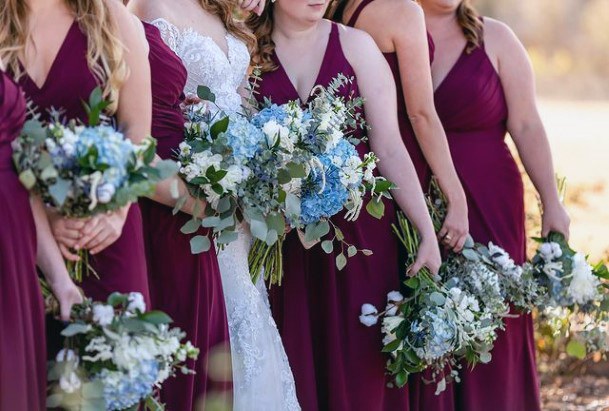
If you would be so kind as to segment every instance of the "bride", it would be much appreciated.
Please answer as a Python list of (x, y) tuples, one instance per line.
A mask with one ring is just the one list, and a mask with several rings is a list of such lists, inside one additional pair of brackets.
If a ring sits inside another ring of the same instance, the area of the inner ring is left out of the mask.
[[(233, 368), (234, 410), (299, 410), (292, 373), (277, 329), (269, 308), (266, 288), (261, 280), (256, 286), (252, 283), (248, 267), (248, 254), (252, 239), (246, 227), (242, 227), (238, 239), (219, 252), (218, 256), (227, 311)], [(158, 27), (165, 42), (182, 60), (188, 72), (187, 84), (184, 91), (187, 96), (195, 94), (199, 85), (208, 86), (216, 96), (216, 105), (226, 113), (237, 112), (241, 110), (243, 100), (242, 93), (250, 60), (248, 48), (254, 45), (255, 38), (233, 20), (235, 0), (174, 0), (170, 2), (151, 0), (131, 0), (130, 7), (140, 18)], [(260, 12), (265, 0), (239, 0), (242, 10)]]

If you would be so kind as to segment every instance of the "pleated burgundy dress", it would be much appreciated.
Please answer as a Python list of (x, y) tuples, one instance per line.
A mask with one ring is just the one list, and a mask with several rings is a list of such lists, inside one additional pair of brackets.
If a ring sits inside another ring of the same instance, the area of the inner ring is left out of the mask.
[[(491, 241), (501, 246), (520, 264), (526, 260), (525, 216), (522, 179), (516, 163), (505, 141), (507, 130), (508, 109), (501, 81), (483, 45), (468, 53), (464, 50), (455, 65), (435, 92), (436, 109), (446, 131), (454, 163), (467, 197), (469, 212), (470, 233), (476, 241), (483, 243)], [(450, 384), (445, 394), (434, 396), (434, 387), (425, 385), (419, 380), (411, 381), (411, 409), (436, 411), (445, 410), (481, 411), (491, 410), (506, 411), (534, 411), (540, 409), (539, 384), (536, 369), (534, 337), (531, 315), (520, 315), (519, 317), (506, 319), (506, 330), (500, 334), (492, 354), (493, 358), (490, 364), (477, 366), (473, 371), (462, 370), (462, 383)]]
[[(86, 123), (87, 116), (83, 105), (99, 82), (88, 66), (86, 57), (87, 49), (87, 35), (81, 31), (78, 22), (74, 21), (65, 38), (51, 67), (44, 84), (40, 87), (25, 73), (20, 77), (19, 82), (25, 93), (27, 99), (31, 100), (43, 120), (48, 119), (50, 108), (61, 110), (65, 119), (79, 119)], [(138, 204), (132, 204), (119, 239), (103, 251), (90, 257), (90, 263), (99, 275), (99, 279), (92, 275), (86, 276), (81, 285), (87, 297), (104, 302), (112, 292), (139, 292), (143, 294), (147, 303), (149, 303), (149, 295), (140, 210)]]
[[(209, 394), (221, 399), (226, 405), (232, 402), (230, 382), (215, 380), (208, 372), (210, 356), (219, 350), (230, 353), (228, 328), (221, 279), (215, 249), (196, 255), (191, 254), (189, 242), (190, 237), (181, 233), (180, 229), (191, 217), (183, 213), (172, 215), (172, 208), (144, 198), (140, 203), (142, 211), (147, 261), (152, 304), (154, 308), (162, 310), (172, 317), (175, 325), (185, 331), (189, 340), (201, 350), (197, 362), (191, 361), (188, 366), (196, 371), (196, 375), (180, 375), (170, 379), (164, 384), (161, 395), (169, 411), (184, 411), (193, 410), (197, 401), (204, 401)], [(186, 70), (180, 59), (163, 41), (156, 26), (144, 23), (146, 34), (150, 48), (149, 59), (151, 68), (153, 107), (152, 134), (158, 140), (158, 155), (165, 159), (172, 158), (184, 136), (184, 119), (180, 106), (183, 99), (182, 91), (187, 77)], [(213, 360), (214, 367), (229, 370), (231, 365), (230, 356), (220, 356)]]
[(9, 76), (0, 71), (0, 214), (1, 218), (0, 233), (0, 411), (31, 410), (44, 410), (46, 395), (46, 362), (44, 316), (44, 309), (37, 278), (36, 265), (36, 230), (30, 206), (29, 194), (20, 182), (13, 166), (11, 142), (17, 137), (24, 123), (26, 106), (22, 92)]
[[(274, 286), (270, 291), (273, 314), (281, 334), (294, 375), (299, 403), (305, 411), (322, 410), (404, 410), (408, 408), (408, 394), (406, 390), (388, 388), (385, 373), (385, 356), (381, 352), (382, 345), (380, 329), (371, 329), (362, 325), (358, 318), (363, 303), (385, 306), (387, 292), (398, 288), (397, 242), (391, 231), (391, 225), (395, 220), (394, 204), (388, 203), (384, 219), (378, 221), (364, 212), (355, 223), (347, 223), (340, 214), (332, 220), (343, 232), (349, 241), (361, 248), (369, 248), (375, 253), (367, 258), (360, 254), (350, 259), (345, 269), (338, 271), (335, 265), (336, 252), (326, 255), (318, 245), (309, 250), (305, 250), (294, 233), (289, 234), (284, 247), (284, 264), (285, 276), (281, 286)], [(343, 53), (337, 24), (333, 22), (327, 47), (316, 83), (325, 86), (341, 72), (349, 77), (355, 77), (354, 71)], [(276, 55), (275, 61), (279, 68), (262, 76), (258, 98), (269, 98), (275, 103), (280, 104), (299, 99), (298, 94)], [(359, 95), (357, 80), (340, 91), (344, 96)], [(361, 156), (369, 150), (367, 144), (357, 146)]]

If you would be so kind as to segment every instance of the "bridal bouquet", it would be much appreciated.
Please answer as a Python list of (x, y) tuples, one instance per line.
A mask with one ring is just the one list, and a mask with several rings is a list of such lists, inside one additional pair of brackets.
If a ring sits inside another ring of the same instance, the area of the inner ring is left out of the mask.
[[(174, 171), (173, 163), (166, 161), (151, 165), (155, 155), (156, 143), (152, 138), (148, 138), (140, 145), (135, 145), (116, 129), (100, 122), (102, 112), (108, 105), (101, 98), (101, 91), (98, 87), (93, 92), (86, 107), (89, 114), (89, 125), (85, 126), (73, 121), (63, 124), (56, 115), (48, 124), (35, 119), (27, 121), (20, 136), (13, 144), (13, 158), (21, 181), (26, 188), (41, 196), (43, 202), (64, 217), (85, 218), (101, 213), (114, 211), (132, 202), (137, 201), (138, 197), (153, 193), (157, 182), (167, 177)], [(80, 250), (81, 261), (75, 265), (72, 273), (75, 280), (82, 281), (83, 271), (88, 272), (90, 268), (87, 262), (87, 251)]]
[[(404, 281), (408, 291), (407, 297), (396, 291), (389, 293), (386, 310), (380, 313), (371, 304), (363, 304), (360, 321), (370, 327), (382, 318), (383, 352), (391, 354), (386, 367), (399, 387), (407, 383), (409, 375), (429, 368), (431, 372), (431, 381), (436, 383), (436, 395), (445, 390), (447, 383), (453, 380), (459, 381), (460, 360), (464, 359), (472, 366), (479, 362), (486, 363), (491, 360), (491, 351), (499, 329), (503, 329), (503, 318), (508, 310), (501, 297), (497, 277), (492, 271), (484, 269), (484, 265), (468, 260), (447, 262), (441, 269), (439, 277), (433, 277), (425, 268), (416, 276)], [(411, 258), (416, 255), (419, 243), (416, 231), (403, 215), (399, 215), (398, 224), (393, 229)]]
[(177, 372), (192, 373), (184, 364), (187, 359), (196, 359), (199, 351), (188, 342), (180, 343), (185, 334), (176, 328), (169, 328), (170, 318), (160, 311), (147, 311), (141, 293), (120, 294), (116, 293), (110, 296), (106, 304), (88, 300), (73, 309), (73, 322), (61, 332), (65, 339), (65, 346), (50, 364), (49, 377), (51, 392), (47, 400), (47, 408), (61, 407), (68, 410), (125, 410), (129, 409), (164, 410), (163, 405), (153, 396), (162, 383)]
[[(278, 208), (276, 212), (289, 226), (302, 232), (305, 243), (314, 243), (334, 230), (333, 240), (322, 241), (322, 249), (328, 253), (333, 252), (335, 239), (340, 245), (341, 252), (336, 259), (337, 268), (343, 269), (348, 259), (359, 252), (369, 256), (370, 250), (359, 250), (353, 245), (347, 243), (340, 229), (330, 222), (330, 218), (344, 211), (344, 219), (355, 222), (364, 206), (367, 197), (366, 211), (380, 219), (384, 211), (382, 200), (393, 186), (389, 181), (374, 175), (378, 158), (371, 152), (361, 158), (355, 147), (362, 141), (351, 134), (353, 130), (366, 127), (359, 111), (364, 102), (361, 98), (347, 99), (339, 95), (338, 90), (352, 80), (341, 75), (333, 80), (326, 88), (319, 86), (313, 90), (313, 97), (304, 109), (298, 100), (278, 106), (267, 100), (259, 112), (253, 116), (252, 123), (262, 129), (265, 136), (279, 146), (290, 159), (288, 165), (291, 173), (281, 172), (271, 186), (278, 190), (285, 205)], [(250, 270), (255, 280), (262, 272), (272, 284), (281, 284), (282, 270), (281, 249), (285, 233), (279, 233), (278, 240), (273, 236), (272, 241), (253, 232), (256, 239), (249, 254)]]
[(547, 238), (537, 238), (536, 241), (540, 244), (535, 255), (525, 269), (532, 273), (544, 295), (544, 300), (537, 305), (543, 317), (555, 323), (560, 323), (559, 319), (567, 319), (563, 329), (556, 332), (564, 332), (569, 338), (567, 353), (583, 359), (587, 353), (597, 351), (605, 354), (609, 349), (609, 294), (607, 293), (609, 274), (607, 267), (601, 263), (592, 266), (585, 255), (572, 249), (562, 234), (550, 233)]

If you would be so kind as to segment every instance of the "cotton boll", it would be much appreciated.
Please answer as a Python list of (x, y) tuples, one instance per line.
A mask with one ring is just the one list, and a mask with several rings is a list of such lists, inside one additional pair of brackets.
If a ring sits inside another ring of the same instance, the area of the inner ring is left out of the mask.
[(361, 323), (369, 327), (378, 323), (378, 310), (373, 305), (369, 304), (363, 304), (361, 310), (361, 314), (359, 317)]
[(93, 306), (93, 321), (97, 323), (102, 326), (106, 326), (112, 323), (114, 316), (114, 308), (109, 305), (97, 304)]

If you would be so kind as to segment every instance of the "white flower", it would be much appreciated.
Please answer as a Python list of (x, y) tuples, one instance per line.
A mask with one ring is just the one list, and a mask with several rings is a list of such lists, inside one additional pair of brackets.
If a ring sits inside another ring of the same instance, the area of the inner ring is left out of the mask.
[(400, 316), (387, 316), (383, 318), (382, 323), (382, 332), (385, 334), (390, 335), (388, 334), (393, 334), (395, 329), (400, 326), (400, 325), (404, 320), (404, 318)]
[(96, 353), (90, 356), (84, 355), (82, 360), (92, 362), (105, 361), (112, 358), (112, 346), (109, 345), (105, 337), (100, 336), (98, 337), (92, 338), (88, 345), (85, 347), (85, 351), (89, 353)]
[(206, 197), (207, 202), (210, 204), (213, 209), (216, 209), (220, 200), (221, 196), (208, 186), (204, 186), (204, 190)]
[(359, 317), (361, 323), (369, 327), (378, 323), (378, 310), (373, 305), (369, 304), (363, 304), (361, 310), (361, 314)]
[[(244, 172), (246, 168), (242, 168), (241, 166), (232, 165), (227, 168), (227, 173), (223, 179), (220, 182), (225, 191), (235, 191), (238, 184), (239, 184), (244, 180), (245, 174)], [(246, 170), (249, 172), (249, 169)]]
[(185, 156), (189, 155), (191, 152), (191, 148), (189, 144), (185, 142), (181, 142), (179, 145), (180, 155)]
[(598, 294), (598, 287), (600, 283), (599, 279), (593, 274), (591, 266), (587, 263), (584, 254), (578, 253), (573, 256), (573, 263), (572, 278), (568, 288), (569, 294), (577, 304), (585, 304), (595, 299)]
[(116, 190), (113, 184), (109, 183), (105, 183), (98, 187), (97, 188), (97, 194), (98, 202), (102, 204), (106, 204), (110, 202), (115, 193)]
[(81, 387), (81, 381), (78, 377), (74, 372), (70, 372), (69, 374), (61, 376), (59, 382), (60, 387), (64, 392), (69, 393), (73, 393)]
[(131, 292), (128, 297), (128, 301), (127, 310), (133, 313), (139, 312), (144, 313), (146, 310), (146, 306), (143, 295), (138, 292)]
[(367, 167), (364, 172), (364, 173), (363, 177), (366, 182), (371, 183), (373, 182), (374, 178), (373, 169), (372, 169), (369, 167)]
[(75, 362), (75, 364), (78, 364), (78, 358), (73, 350), (64, 348), (60, 350), (56, 356), (56, 362)]
[(105, 326), (111, 324), (114, 318), (114, 309), (111, 305), (98, 304), (93, 305), (93, 321), (97, 323), (102, 326)]

